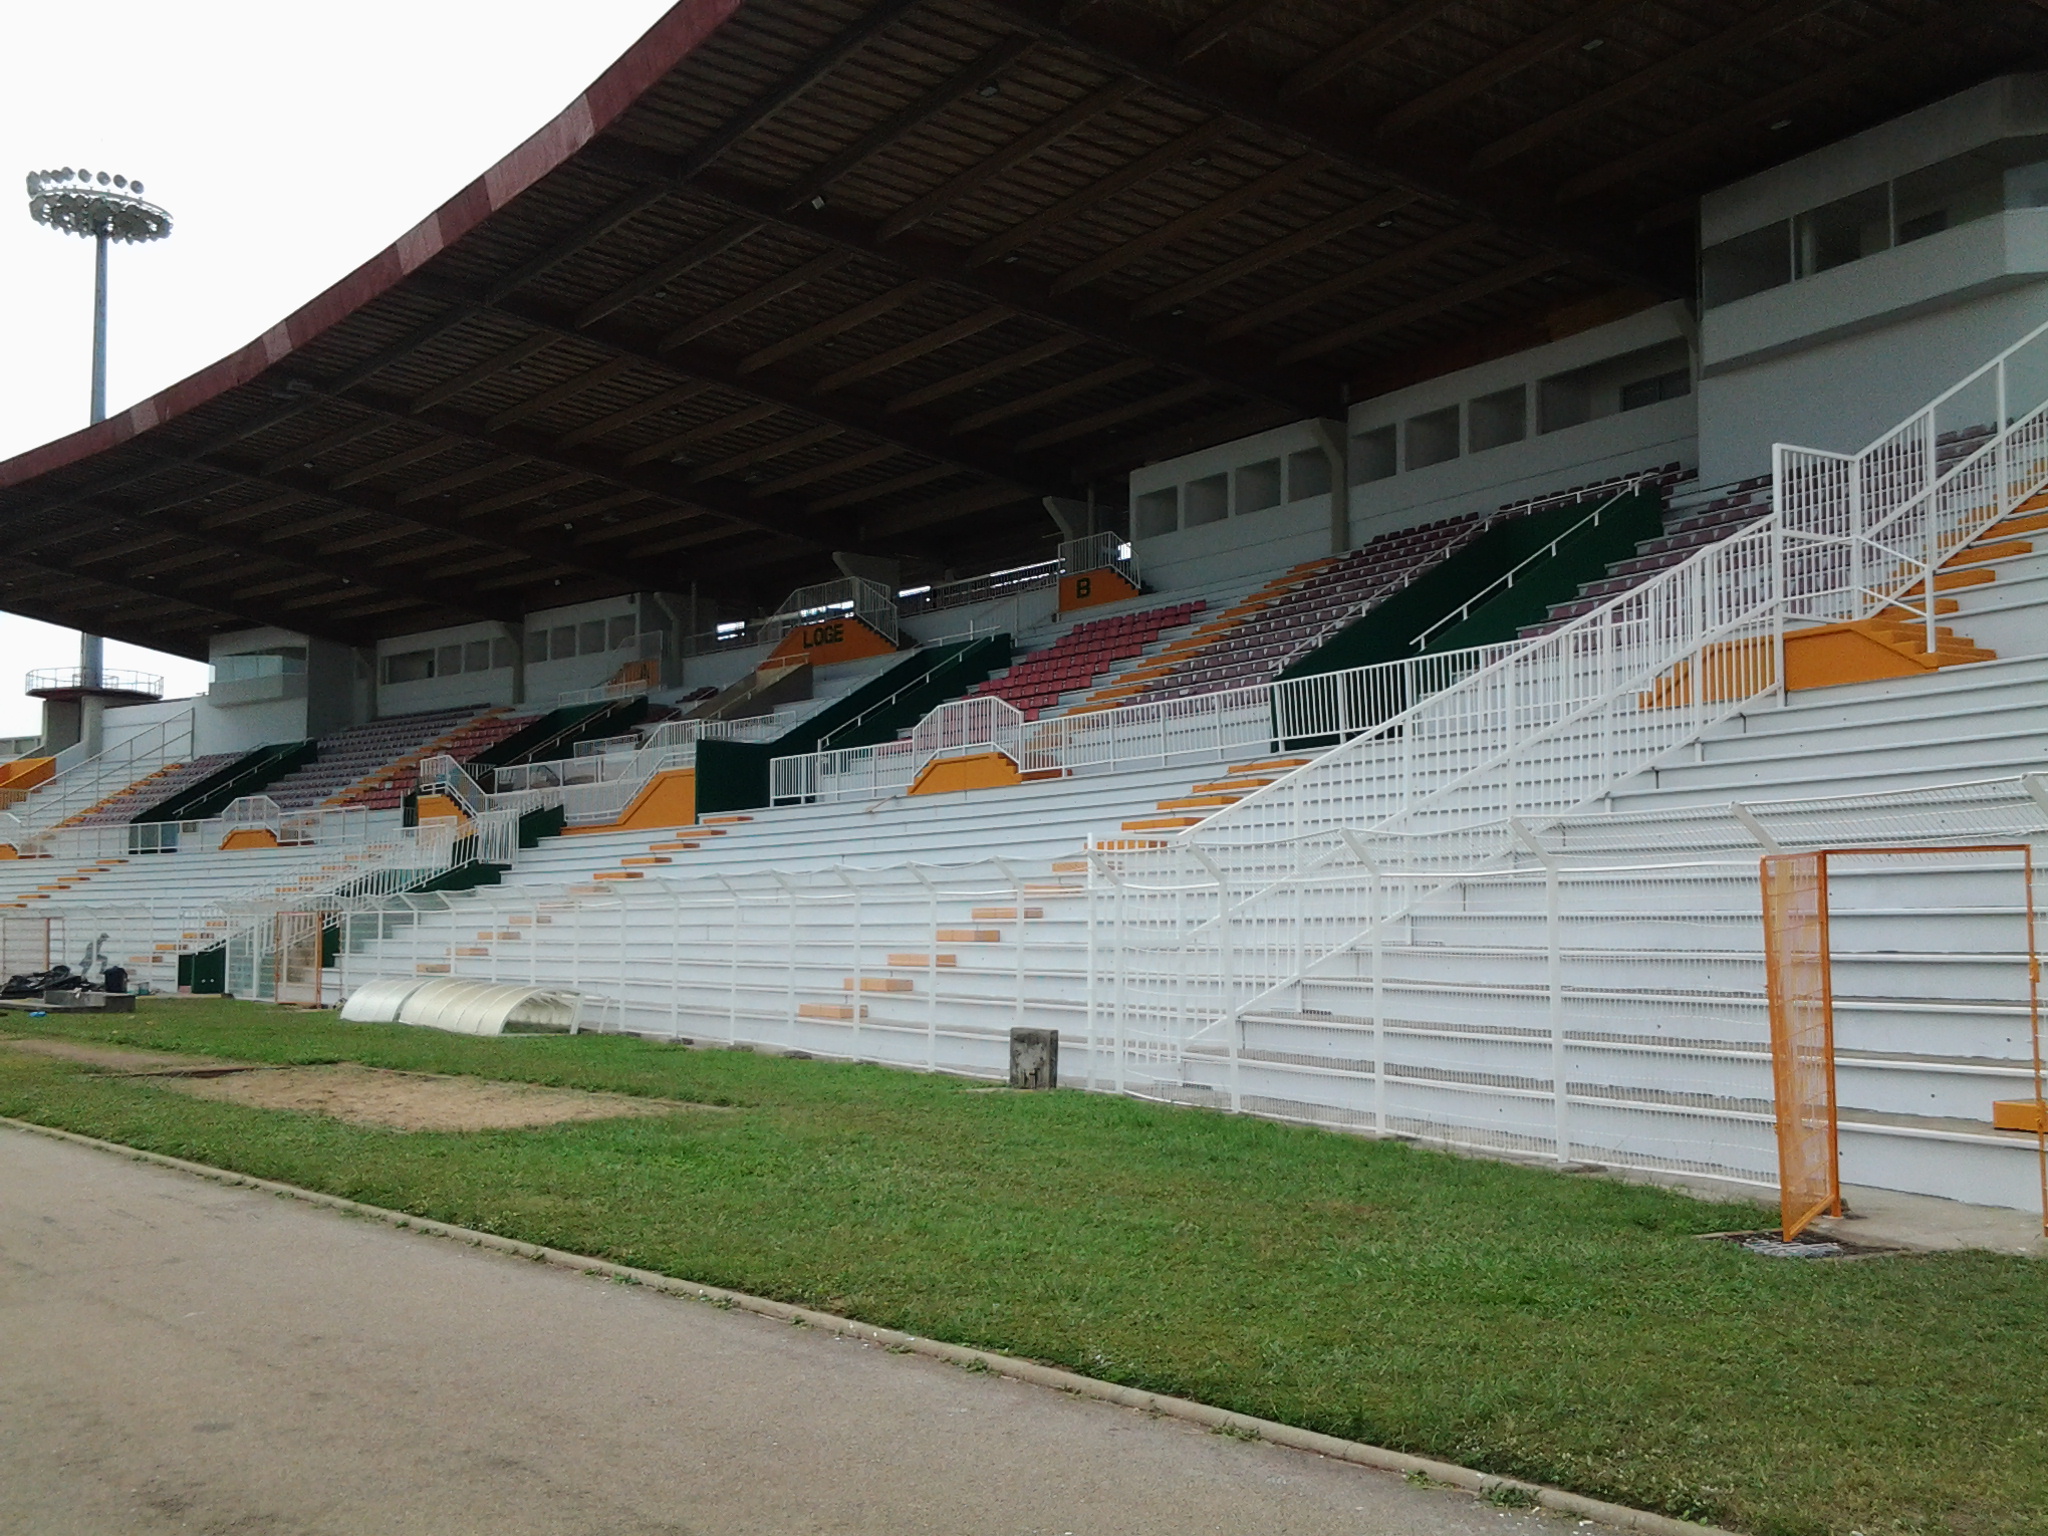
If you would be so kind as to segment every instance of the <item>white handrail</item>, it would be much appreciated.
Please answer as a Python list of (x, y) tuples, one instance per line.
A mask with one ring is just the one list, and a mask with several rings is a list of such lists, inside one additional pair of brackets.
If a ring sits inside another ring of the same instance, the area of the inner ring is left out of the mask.
[(1497, 592), (1512, 590), (1517, 576), (1526, 569), (1540, 561), (1553, 558), (1561, 544), (1588, 526), (1597, 526), (1605, 513), (1621, 501), (1638, 493), (1647, 477), (1635, 477), (1595, 507), (1593, 511), (1561, 532), (1542, 548), (1532, 553), (1471, 597), (1456, 610), (1445, 615), (1408, 642), (1416, 650), (1424, 650), (1430, 638), (1445, 629), (1468, 618), (1474, 609)]
[[(1796, 617), (1815, 622), (1852, 622), (1891, 610), (1911, 615), (1922, 627), (1926, 651), (1938, 648), (1939, 570), (1966, 546), (2048, 483), (2048, 399), (2037, 398), (2016, 414), (2019, 361), (2037, 378), (2048, 361), (2048, 324), (2038, 327), (1855, 454), (1775, 444), (1772, 487), (1787, 539), (1787, 593)], [(1954, 452), (1980, 434), (1982, 440), (1967, 452)]]
[[(14, 814), (30, 830), (47, 830), (105, 800), (152, 774), (192, 756), (194, 718), (189, 710), (136, 731), (100, 753), (61, 770), (12, 803)], [(8, 800), (12, 792), (0, 791), (0, 803)]]

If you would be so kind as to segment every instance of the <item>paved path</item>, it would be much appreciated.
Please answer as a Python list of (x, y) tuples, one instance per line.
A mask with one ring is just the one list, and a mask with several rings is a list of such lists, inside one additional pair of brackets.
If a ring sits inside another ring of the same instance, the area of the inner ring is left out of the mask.
[(1574, 1521), (1493, 1509), (1460, 1492), (1411, 1488), (1402, 1479), (844, 1340), (438, 1240), (0, 1127), (0, 1529), (49, 1536), (205, 1531), (231, 1536), (391, 1533), (591, 1536), (595, 1533), (884, 1533), (1190, 1536), (1206, 1533), (1532, 1536), (1573, 1530)]

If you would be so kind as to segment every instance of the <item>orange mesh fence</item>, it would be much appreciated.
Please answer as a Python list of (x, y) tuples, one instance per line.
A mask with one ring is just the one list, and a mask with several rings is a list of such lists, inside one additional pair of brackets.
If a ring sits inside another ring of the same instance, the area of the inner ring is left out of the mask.
[(1826, 856), (1825, 852), (1768, 855), (1762, 862), (1764, 933), (1775, 1096), (1783, 1236), (1788, 1242), (1818, 1215), (1841, 1213), (1829, 952)]

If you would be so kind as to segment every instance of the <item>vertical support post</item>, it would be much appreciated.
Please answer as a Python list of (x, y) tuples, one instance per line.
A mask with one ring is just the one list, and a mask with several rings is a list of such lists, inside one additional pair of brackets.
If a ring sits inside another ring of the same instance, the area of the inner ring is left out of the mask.
[(671, 1000), (670, 1019), (672, 1040), (680, 1036), (680, 995), (681, 991), (680, 934), (682, 923), (683, 900), (681, 888), (670, 885), (669, 889), (672, 898), (671, 911), (668, 977), (668, 988)]
[(94, 315), (90, 414), (93, 425), (106, 418), (106, 376), (109, 230), (103, 226), (96, 234)]
[[(1091, 833), (1085, 855), (1087, 873), (1084, 892), (1086, 936), (1084, 995), (1084, 1011), (1087, 1033), (1087, 1091), (1096, 1089), (1098, 1040), (1097, 1029), (1097, 885), (1096, 872), (1099, 853)], [(1091, 482), (1091, 520), (1093, 486)]]

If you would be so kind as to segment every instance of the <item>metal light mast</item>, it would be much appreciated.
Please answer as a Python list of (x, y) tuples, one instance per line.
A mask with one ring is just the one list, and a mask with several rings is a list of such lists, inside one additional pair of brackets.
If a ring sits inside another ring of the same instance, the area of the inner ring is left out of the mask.
[[(90, 419), (96, 424), (106, 417), (106, 365), (108, 254), (109, 242), (145, 243), (163, 239), (171, 232), (172, 220), (165, 210), (142, 199), (143, 184), (120, 175), (66, 168), (28, 173), (27, 182), (31, 218), (51, 228), (95, 239), (95, 279)], [(96, 690), (103, 674), (101, 637), (81, 634), (80, 686)]]

